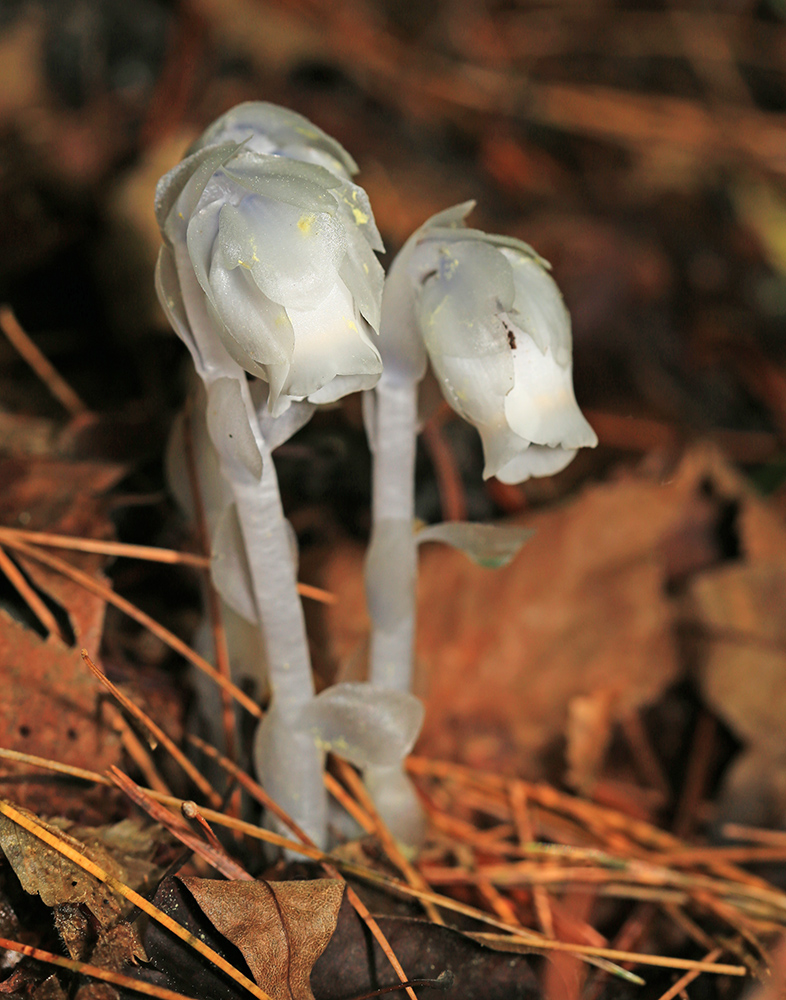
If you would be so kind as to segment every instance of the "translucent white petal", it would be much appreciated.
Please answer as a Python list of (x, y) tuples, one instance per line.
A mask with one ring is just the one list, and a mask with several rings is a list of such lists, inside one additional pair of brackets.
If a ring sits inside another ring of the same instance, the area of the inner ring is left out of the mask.
[(429, 231), (442, 228), (463, 228), (466, 216), (470, 214), (476, 205), (476, 200), (469, 200), (435, 214), (421, 227), (418, 233), (421, 237), (429, 234)]
[[(210, 286), (215, 310), (221, 322), (219, 332), (230, 354), (247, 370), (255, 374), (264, 374), (265, 365), (289, 365), (294, 351), (294, 332), (285, 309), (265, 296), (256, 283), (248, 269), (240, 267), (227, 271), (217, 254), (212, 263), (210, 274)], [(254, 362), (251, 367), (246, 361)]]
[(519, 330), (531, 337), (542, 353), (549, 349), (559, 365), (566, 366), (570, 364), (572, 345), (570, 317), (556, 282), (538, 261), (512, 248), (502, 247), (500, 251), (511, 264), (516, 295), (510, 315)]
[(536, 478), (554, 475), (566, 468), (577, 454), (576, 450), (538, 446), (533, 444), (496, 472), (496, 477), (502, 482), (512, 484), (523, 482), (532, 477)]
[[(245, 102), (236, 106), (216, 120), (203, 134), (193, 148), (198, 149), (207, 144), (228, 141), (243, 142), (250, 138), (251, 149), (260, 146), (259, 152), (288, 151), (286, 147), (301, 147), (305, 150), (322, 151), (348, 175), (353, 175), (358, 169), (354, 160), (339, 143), (303, 116), (293, 111), (265, 102)], [(266, 143), (271, 149), (262, 148)]]
[(497, 316), (512, 307), (515, 293), (511, 266), (503, 254), (495, 248), (480, 242), (459, 241), (441, 245), (435, 262), (436, 272), (424, 282), (416, 308), (427, 350), (432, 358), (439, 354), (449, 354), (457, 357), (478, 358), (507, 353), (509, 349), (505, 328)]
[(419, 733), (424, 718), (424, 706), (420, 700), (407, 692), (383, 689), (364, 683), (347, 682), (334, 685), (326, 689), (303, 708), (300, 717), (300, 727), (309, 732), (321, 749), (331, 751), (359, 766), (372, 765), (391, 765), (401, 761), (410, 751)]
[(359, 311), (374, 331), (379, 331), (382, 293), (384, 281), (384, 272), (374, 253), (364, 239), (356, 231), (348, 230), (347, 251), (339, 270), (340, 276), (349, 289), (354, 298)]
[(306, 310), (289, 309), (288, 313), (294, 331), (295, 341), (292, 363), (283, 391), (297, 398), (309, 397), (331, 381), (337, 375), (378, 375), (383, 369), (379, 354), (356, 316), (352, 297), (343, 281), (337, 280), (335, 287), (318, 309)]
[(338, 206), (335, 196), (341, 185), (340, 179), (323, 167), (278, 156), (262, 156), (252, 152), (240, 151), (222, 170), (237, 185), (250, 193), (280, 201), (304, 212), (336, 214)]
[(233, 378), (223, 377), (217, 379), (208, 386), (207, 414), (207, 425), (211, 439), (220, 455), (230, 454), (236, 458), (248, 472), (258, 480), (262, 475), (262, 458), (249, 422), (249, 417), (243, 400), (239, 381)]
[(350, 375), (336, 375), (331, 381), (315, 392), (309, 394), (308, 399), (309, 403), (317, 405), (327, 405), (335, 402), (352, 393), (373, 389), (380, 377), (379, 371), (370, 374)]
[(167, 244), (163, 244), (158, 255), (155, 272), (155, 285), (158, 298), (172, 327), (188, 349), (197, 371), (203, 371), (203, 359), (190, 328), (183, 299), (174, 253)]
[(597, 445), (596, 435), (582, 414), (575, 399), (572, 382), (572, 370), (570, 365), (560, 365), (555, 361), (550, 349), (543, 354), (532, 339), (523, 335), (516, 337), (516, 348), (512, 351), (514, 368), (514, 387), (505, 400), (505, 414), (509, 425), (516, 434), (536, 444), (572, 449)]
[(272, 301), (288, 308), (301, 309), (314, 309), (324, 301), (336, 283), (339, 267), (346, 252), (346, 240), (340, 223), (324, 213), (302, 213), (291, 206), (267, 198), (247, 197), (238, 206), (224, 205), (220, 214), (217, 252), (226, 270), (241, 268), (249, 272), (263, 294)]
[(499, 471), (530, 446), (530, 442), (516, 434), (510, 429), (505, 420), (503, 412), (502, 419), (494, 423), (477, 425), (482, 440), (485, 463), (483, 474), (484, 480), (497, 475)]
[(186, 225), (196, 207), (206, 185), (215, 172), (236, 154), (238, 148), (236, 143), (226, 143), (222, 145), (206, 147), (187, 157), (158, 181), (155, 197), (155, 213), (160, 229), (171, 242), (184, 237)]
[(283, 395), (290, 369), (290, 364), (268, 366), (266, 377), (269, 383), (268, 404), (268, 411), (271, 417), (277, 419), (287, 412), (293, 401), (289, 395)]
[(430, 542), (440, 542), (458, 549), (479, 565), (488, 568), (497, 568), (507, 565), (514, 557), (533, 532), (527, 529), (513, 525), (481, 524), (483, 523), (451, 521), (429, 525), (416, 533), (415, 539), (418, 545)]
[(355, 227), (366, 243), (374, 250), (384, 253), (384, 245), (377, 227), (368, 195), (363, 188), (348, 181), (333, 193), (339, 205), (339, 209), (352, 227)]
[(514, 368), (510, 350), (506, 349), (505, 353), (480, 359), (442, 355), (431, 356), (432, 366), (444, 397), (451, 407), (462, 417), (475, 425), (496, 425), (505, 423), (505, 398), (514, 386)]
[(213, 298), (209, 280), (211, 265), (219, 234), (219, 219), (222, 206), (221, 201), (214, 201), (205, 205), (193, 214), (188, 224), (186, 235), (188, 254), (198, 281), (203, 291), (209, 299)]
[(251, 395), (257, 415), (260, 431), (268, 448), (273, 451), (287, 441), (309, 421), (315, 412), (315, 406), (306, 401), (293, 401), (282, 416), (273, 418), (268, 408), (270, 389), (269, 384), (255, 379), (250, 386)]
[(235, 504), (228, 504), (218, 519), (212, 532), (211, 549), (211, 578), (216, 589), (228, 606), (247, 622), (254, 624), (258, 622), (258, 613), (254, 595), (250, 569)]

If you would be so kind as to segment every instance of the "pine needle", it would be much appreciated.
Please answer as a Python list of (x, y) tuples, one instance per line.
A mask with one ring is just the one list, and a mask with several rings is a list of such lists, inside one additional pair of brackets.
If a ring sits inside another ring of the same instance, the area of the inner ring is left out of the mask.
[(87, 872), (133, 904), (166, 929), (182, 940), (259, 1000), (271, 1000), (268, 994), (234, 967), (223, 957), (138, 893), (101, 868), (91, 860), (82, 855), (70, 845), (39, 824), (30, 816), (22, 812), (7, 802), (0, 800), (0, 813)]

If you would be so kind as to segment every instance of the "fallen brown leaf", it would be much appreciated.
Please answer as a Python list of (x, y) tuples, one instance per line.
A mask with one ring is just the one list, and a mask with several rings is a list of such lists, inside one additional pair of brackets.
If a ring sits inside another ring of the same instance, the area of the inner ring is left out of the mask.
[[(535, 534), (509, 567), (485, 571), (447, 547), (428, 546), (420, 558), (416, 692), (426, 696), (427, 713), (418, 751), (482, 768), (541, 777), (543, 753), (567, 734), (569, 759), (578, 783), (589, 784), (603, 760), (587, 760), (581, 745), (587, 738), (602, 748), (616, 722), (655, 700), (682, 672), (674, 631), (680, 610), (679, 591), (691, 580), (734, 557), (737, 544), (751, 563), (778, 549), (786, 566), (786, 535), (771, 509), (754, 495), (715, 447), (700, 444), (687, 451), (675, 469), (650, 462), (607, 483), (591, 485), (569, 503), (518, 518), (516, 523), (535, 529)], [(363, 546), (346, 543), (324, 557), (312, 577), (340, 597), (334, 608), (311, 609), (320, 675), (333, 678), (358, 658), (369, 633), (362, 581)], [(572, 706), (574, 719), (587, 698), (596, 699), (591, 729), (568, 722)]]
[[(442, 974), (440, 987), (417, 987), (417, 997), (435, 996), (447, 1000), (535, 1000), (540, 994), (526, 954), (489, 948), (450, 928), (407, 917), (376, 916), (377, 921), (413, 980), (435, 980)], [(313, 965), (309, 994), (292, 994), (323, 1000), (346, 1000), (386, 986), (393, 987), (399, 982), (381, 948), (370, 937), (364, 923), (346, 898), (330, 919), (336, 927), (325, 949)], [(154, 968), (134, 969), (134, 974), (183, 991), (200, 1000), (237, 1000), (238, 994), (228, 982), (194, 956), (182, 943), (151, 923), (145, 935), (145, 945)], [(218, 931), (185, 888), (186, 879), (169, 878), (163, 881), (156, 895), (156, 903), (227, 958), (242, 966), (244, 957)], [(303, 885), (298, 882), (275, 882), (276, 887)], [(271, 996), (290, 996), (271, 991)]]
[(215, 928), (241, 950), (257, 983), (275, 1000), (315, 1000), (309, 982), (313, 964), (323, 952), (334, 932), (344, 892), (344, 883), (332, 879), (274, 882), (261, 880), (254, 882), (220, 881), (183, 877), (181, 880)]
[[(34, 632), (0, 610), (0, 668), (3, 678), (3, 695), (0, 699), (0, 746), (100, 771), (119, 761), (119, 744), (116, 736), (96, 713), (99, 686), (85, 669), (78, 649), (68, 647), (56, 640), (45, 641)], [(91, 821), (90, 805), (106, 799), (107, 790), (81, 790), (76, 800), (73, 786), (43, 778), (39, 771), (20, 775), (18, 767), (4, 767), (0, 768), (0, 793), (12, 797), (21, 804), (45, 810), (51, 814), (73, 815)]]
[[(94, 539), (110, 539), (114, 537), (114, 528), (108, 517), (106, 494), (125, 474), (125, 467), (116, 463), (77, 461), (72, 462), (49, 458), (6, 458), (0, 458), (0, 482), (4, 483), (0, 497), (0, 524)], [(18, 556), (17, 560), (34, 583), (60, 605), (67, 614), (78, 644), (97, 650), (102, 634), (105, 603), (62, 575), (24, 556)], [(71, 552), (66, 557), (78, 568), (107, 582), (100, 572), (107, 560), (102, 555)]]

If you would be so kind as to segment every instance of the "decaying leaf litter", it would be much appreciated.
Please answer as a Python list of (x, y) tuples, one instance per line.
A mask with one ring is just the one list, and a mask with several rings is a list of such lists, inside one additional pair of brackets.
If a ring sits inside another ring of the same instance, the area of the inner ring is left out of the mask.
[[(594, 10), (543, 23), (530, 11), (441, 9), (438, 19), (360, 3), (349, 32), (341, 11), (281, 3), (254, 12), (264, 30), (237, 32), (239, 4), (184, 6), (175, 19), (167, 61), (140, 132), (131, 123), (145, 105), (145, 85), (120, 92), (103, 72), (65, 111), (63, 64), (54, 59), (43, 77), (37, 55), (48, 16), (19, 18), (2, 40), (34, 86), (3, 88), (3, 147), (11, 164), (0, 206), (6, 232), (27, 232), (23, 253), (2, 256), (2, 276), (20, 318), (77, 393), (46, 397), (54, 381), (32, 378), (11, 348), (2, 348), (2, 525), (105, 541), (113, 537), (170, 550), (193, 544), (161, 503), (160, 450), (177, 398), (167, 381), (175, 353), (170, 342), (155, 338), (148, 264), (157, 237), (144, 227), (151, 185), (214, 114), (240, 98), (263, 96), (295, 106), (338, 134), (360, 159), (381, 227), (393, 247), (434, 210), (485, 190), (489, 225), (522, 236), (553, 260), (573, 311), (580, 388), (606, 450), (557, 479), (520, 490), (477, 486), (475, 444), (442, 415), (421, 459), (421, 513), (432, 520), (458, 497), (481, 520), (507, 511), (537, 532), (515, 564), (493, 575), (433, 546), (423, 549), (418, 653), (428, 726), (410, 769), (427, 801), (434, 835), (414, 869), (436, 892), (451, 893), (436, 913), (483, 939), (423, 923), (421, 902), (396, 917), (384, 840), (349, 844), (329, 864), (352, 879), (409, 977), (453, 970), (455, 995), (619, 995), (662, 996), (683, 974), (636, 966), (648, 987), (627, 986), (582, 962), (518, 957), (513, 980), (486, 948), (503, 928), (478, 924), (478, 912), (578, 945), (754, 965), (782, 924), (780, 893), (736, 866), (758, 861), (777, 885), (784, 840), (750, 825), (781, 826), (784, 800), (781, 728), (783, 513), (779, 452), (783, 426), (782, 359), (776, 337), (782, 268), (778, 145), (783, 104), (777, 18), (756, 12)], [(104, 604), (107, 584), (179, 635), (192, 635), (198, 608), (194, 570), (46, 548), (95, 580), (92, 593), (5, 538), (2, 746), (101, 776), (114, 763), (161, 796), (198, 793), (140, 727), (99, 694), (78, 652), (83, 645), (113, 680), (180, 743), (192, 727), (165, 641)], [(361, 672), (366, 631), (355, 533), (364, 531), (363, 456), (351, 403), (280, 455), (294, 524), (316, 544), (304, 554), (303, 574), (340, 598), (329, 608), (309, 606), (316, 663), (323, 682)], [(50, 821), (61, 816), (86, 857), (94, 850), (79, 827), (110, 828), (132, 812), (123, 797), (96, 780), (59, 777), (17, 761), (3, 761), (4, 795)], [(42, 949), (62, 953), (62, 943), (106, 969), (129, 952), (123, 916), (108, 931), (79, 895), (35, 909), (5, 869), (9, 938), (33, 933)], [(369, 966), (362, 925), (350, 906), (356, 937), (342, 936), (343, 902), (336, 930), (310, 978), (315, 996), (352, 996), (398, 980), (381, 951)], [(73, 276), (101, 274), (113, 317), (75, 306)], [(7, 986), (42, 996), (57, 988), (40, 965), (21, 963)], [(196, 809), (214, 830), (241, 810), (239, 794), (212, 768), (209, 779), (227, 795), (223, 813)], [(264, 871), (253, 841), (233, 835), (221, 850), (254, 875)], [(160, 875), (182, 854), (171, 834), (150, 834)], [(106, 208), (100, 234), (82, 215), (83, 197)], [(689, 41), (708, 34), (728, 46), (713, 60)], [(351, 789), (342, 793), (365, 830), (377, 827)], [(242, 57), (229, 72), (215, 59), (216, 39)], [(711, 991), (733, 980), (702, 974), (684, 989)], [(198, 997), (196, 959), (178, 990)], [(48, 125), (32, 145), (30, 105)], [(328, 500), (325, 479), (340, 480), (341, 502)], [(183, 878), (215, 877), (193, 860)], [(114, 168), (130, 152), (139, 153), (139, 169)], [(38, 295), (40, 281), (71, 295)], [(725, 819), (735, 841), (717, 839)], [(723, 126), (729, 107), (740, 127)]]

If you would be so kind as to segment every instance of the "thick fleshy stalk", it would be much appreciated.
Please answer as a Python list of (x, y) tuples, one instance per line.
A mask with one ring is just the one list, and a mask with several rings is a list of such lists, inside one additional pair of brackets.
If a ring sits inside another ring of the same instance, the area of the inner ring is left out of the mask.
[[(372, 495), (372, 532), (366, 564), (366, 594), (372, 624), (369, 677), (371, 685), (382, 690), (411, 691), (413, 676), (416, 615), (417, 551), (414, 529), (415, 472), (418, 388), (426, 369), (426, 356), (415, 325), (413, 283), (409, 272), (415, 243), (414, 236), (394, 260), (383, 291), (379, 347), (383, 362), (383, 373), (373, 393), (367, 393), (367, 428), (373, 456)], [(413, 846), (421, 842), (425, 829), (425, 816), (401, 762), (383, 767), (370, 766), (365, 769), (366, 782), (380, 812), (393, 833), (402, 843)]]
[[(311, 737), (297, 729), (297, 716), (315, 695), (302, 606), (297, 592), (296, 563), (292, 550), (291, 531), (282, 509), (274, 463), (258, 421), (245, 373), (228, 355), (214, 334), (185, 247), (175, 246), (174, 255), (188, 327), (184, 336), (208, 395), (208, 429), (219, 458), (222, 474), (231, 486), (250, 571), (253, 596), (268, 655), (268, 678), (274, 707), (258, 728), (254, 760), (262, 781), (274, 799), (287, 811), (318, 845), (326, 844), (327, 801), (322, 777), (324, 754)], [(232, 407), (242, 403), (242, 411), (232, 416)]]
[(417, 557), (414, 533), (414, 499), (417, 422), (417, 382), (413, 379), (397, 379), (383, 374), (374, 392), (376, 434), (373, 461), (372, 490), (372, 510), (373, 526), (366, 567), (367, 590), (370, 614), (373, 624), (370, 655), (370, 682), (379, 687), (404, 691), (411, 691), (415, 620), (416, 561)]

